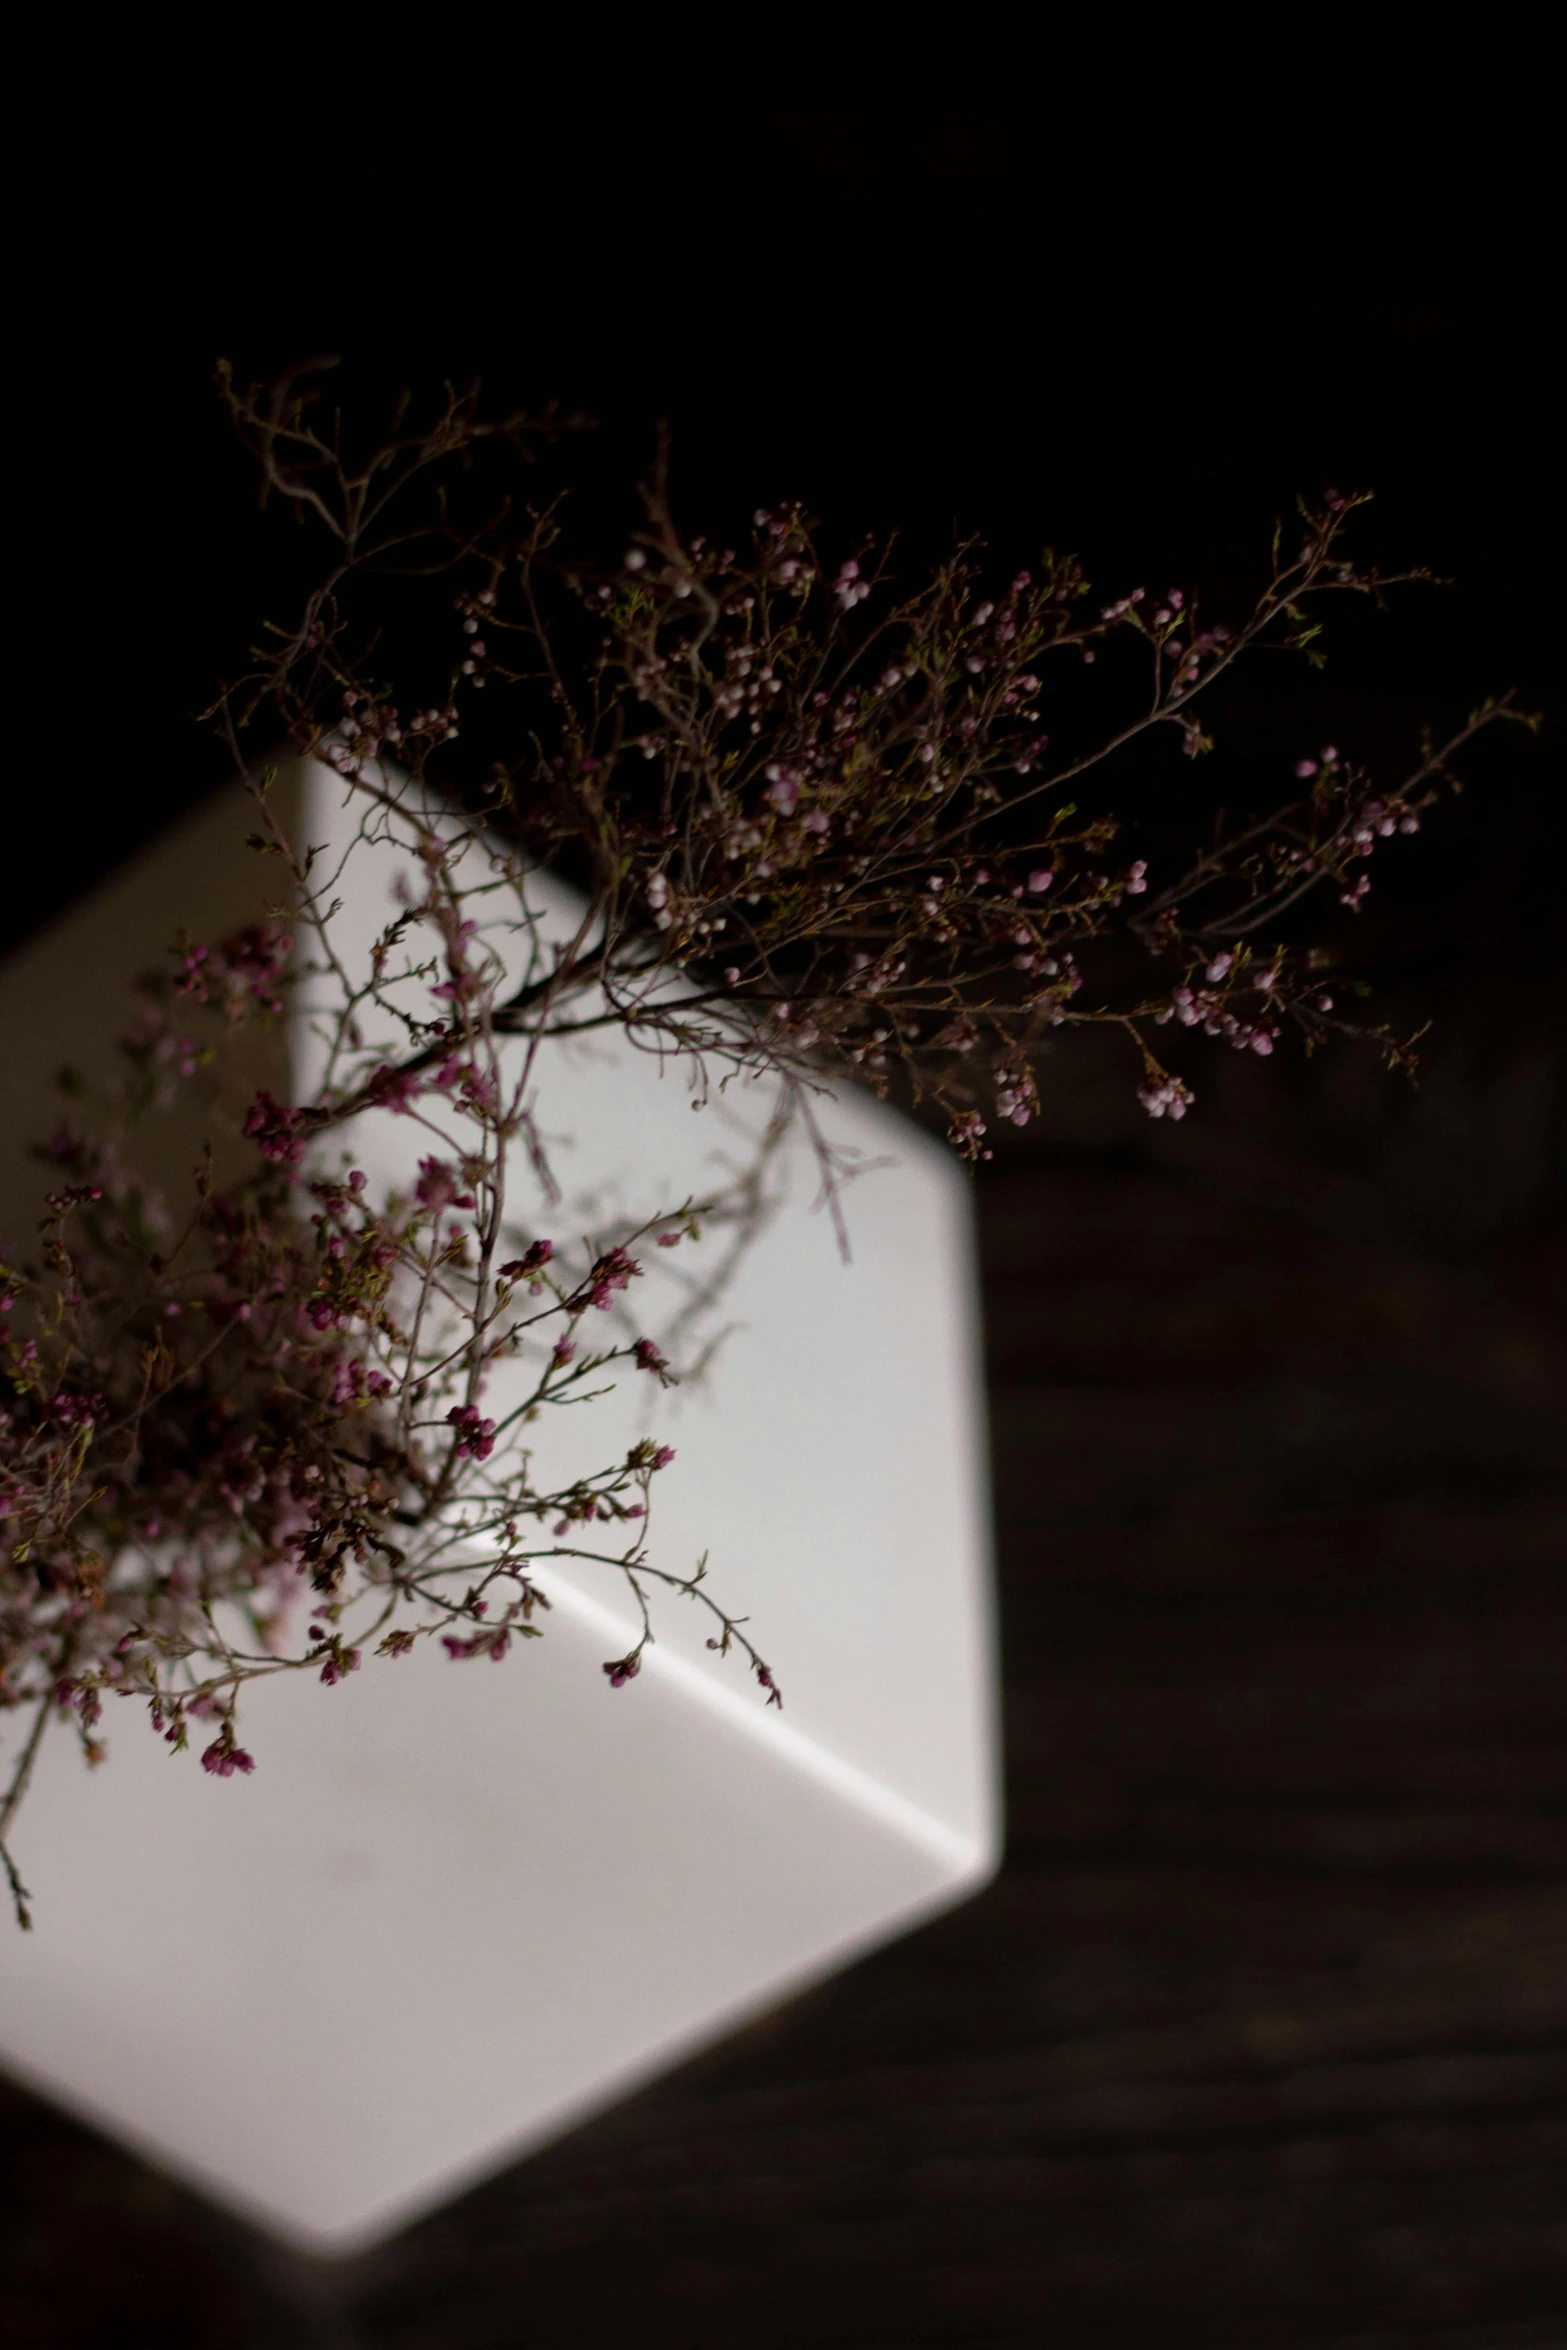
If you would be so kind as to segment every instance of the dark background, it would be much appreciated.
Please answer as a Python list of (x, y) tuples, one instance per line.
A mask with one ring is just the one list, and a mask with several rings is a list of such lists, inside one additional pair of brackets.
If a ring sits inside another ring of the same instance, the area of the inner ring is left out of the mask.
[(335, 102), (332, 137), (286, 113), (260, 144), (217, 109), (120, 147), (91, 204), (56, 206), (48, 293), (17, 367), (40, 578), (27, 709), (69, 764), (71, 828), (21, 764), (8, 801), (16, 939), (222, 777), (222, 757), (187, 718), (306, 573), (298, 536), (260, 516), (209, 385), (219, 352), (247, 371), (340, 351), (351, 402), (479, 371), (498, 399), (560, 397), (603, 420), (579, 457), (586, 527), (618, 531), (659, 415), (674, 429), (676, 501), (704, 522), (796, 493), (836, 532), (899, 525), (912, 558), (980, 526), (1007, 562), (1071, 545), (1107, 590), (1168, 578), (1238, 604), (1297, 491), (1373, 486), (1363, 545), (1454, 578), (1339, 632), (1323, 679), (1274, 672), (1232, 698), (1220, 753), (1188, 793), (1264, 792), (1325, 738), (1392, 769), (1419, 734), (1512, 684), (1547, 722), (1476, 757), (1472, 789), (1388, 870), (1342, 946), (1388, 1018), (1435, 1021), (1419, 1091), (1385, 1079), (1369, 1056), (1197, 1068), (1201, 1115), (1171, 1133), (1148, 1124), (1113, 1056), (1062, 1051), (1041, 1121), (980, 1176), (1008, 1720), (1009, 1861), (994, 1889), (359, 2263), (336, 2271), (287, 2259), (17, 2091), (0, 2101), (8, 2234), (0, 2324), (25, 2343), (474, 2344), (1182, 2345), (1197, 2350), (1531, 2350), (1567, 2339), (1567, 1738), (1567, 1347), (1563, 1333), (1559, 371), (1537, 238), (1548, 191), (1515, 96), (1476, 68), (1467, 86), (1367, 108), (1174, 106), (1153, 127), (1075, 103), (897, 102), (801, 82), (727, 111), (545, 108), (552, 130), (470, 91), (461, 136)]

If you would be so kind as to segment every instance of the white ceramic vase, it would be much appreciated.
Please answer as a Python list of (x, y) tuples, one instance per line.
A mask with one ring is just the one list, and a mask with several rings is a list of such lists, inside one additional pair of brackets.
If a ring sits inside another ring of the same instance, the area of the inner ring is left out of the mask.
[[(683, 1571), (705, 1550), (726, 1601), (746, 1612), (786, 1691), (786, 1711), (769, 1711), (739, 1665), (709, 1655), (695, 1609), (668, 1604), (638, 1681), (612, 1692), (600, 1667), (636, 1637), (629, 1599), (605, 1572), (551, 1571), (546, 1636), (501, 1664), (453, 1664), (430, 1647), (326, 1689), (292, 1674), (246, 1693), (242, 1724), (255, 1775), (220, 1782), (163, 1747), (131, 1704), (106, 1710), (110, 1763), (89, 1773), (69, 1733), (50, 1734), (14, 1840), (38, 1911), (31, 1936), (0, 1926), (0, 2059), (15, 2075), (274, 2232), (320, 2251), (360, 2249), (740, 2023), (972, 1892), (993, 1872), (999, 1845), (997, 1731), (971, 1216), (966, 1175), (937, 1143), (858, 1095), (823, 1111), (832, 1138), (881, 1163), (850, 1188), (851, 1264), (842, 1264), (804, 1146), (781, 1169), (782, 1205), (743, 1264), (723, 1316), (731, 1327), (708, 1384), (660, 1399), (652, 1427), (678, 1454), (658, 1482), (658, 1550)], [(0, 1217), (25, 1229), (35, 1182), (20, 1149), (50, 1122), (49, 1079), (59, 1062), (103, 1066), (133, 974), (157, 960), (179, 923), (211, 936), (254, 916), (259, 886), (247, 803), (232, 790), (189, 819), (0, 971), (0, 1038), (8, 1068)], [(562, 1215), (701, 1191), (763, 1107), (694, 1115), (682, 1080), (638, 1055), (603, 1048), (546, 1072), (539, 1100), (568, 1192)], [(283, 778), (312, 842), (342, 833), (341, 785), (315, 766)], [(389, 869), (369, 859), (350, 867), (348, 927), (366, 943), (385, 916)], [(354, 1139), (374, 1182), (396, 1177), (397, 1122), (381, 1117)], [(626, 1392), (580, 1415), (589, 1453), (649, 1400)], [(313, 1049), (296, 1030), (296, 1075)]]

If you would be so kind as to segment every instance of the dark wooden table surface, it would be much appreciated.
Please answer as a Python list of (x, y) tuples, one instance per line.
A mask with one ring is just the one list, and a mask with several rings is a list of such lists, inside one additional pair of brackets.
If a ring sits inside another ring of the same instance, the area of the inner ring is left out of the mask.
[(1248, 1066), (1179, 1134), (1149, 1127), (1091, 1063), (1050, 1129), (1007, 1150), (980, 1182), (1006, 1674), (1010, 1839), (1004, 1873), (980, 1899), (759, 2025), (359, 2264), (319, 2267), (282, 2255), (20, 2092), (0, 2100), (6, 2231), (0, 2335), (11, 2344), (383, 2345), (389, 2350), (588, 2345), (1034, 2345), (1212, 2350), (1559, 2350), (1567, 2335), (1567, 1375), (1553, 1149), (1560, 1067), (1540, 1043), (1441, 1060), (1414, 1104), (1395, 1102), (1363, 1065), (1312, 1078)]

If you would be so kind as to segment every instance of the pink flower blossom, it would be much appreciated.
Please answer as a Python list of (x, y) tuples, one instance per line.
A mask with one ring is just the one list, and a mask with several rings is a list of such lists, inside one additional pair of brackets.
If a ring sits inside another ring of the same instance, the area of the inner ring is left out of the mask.
[(495, 1420), (481, 1416), (477, 1406), (472, 1403), (453, 1407), (447, 1412), (447, 1422), (457, 1431), (456, 1450), (459, 1457), (472, 1457), (481, 1461), (489, 1458), (494, 1449), (495, 1437)]
[(1160, 1118), (1167, 1116), (1177, 1121), (1183, 1118), (1194, 1097), (1190, 1089), (1178, 1078), (1168, 1077), (1161, 1079), (1150, 1079), (1140, 1088), (1138, 1098), (1151, 1117)]
[(595, 1263), (587, 1285), (590, 1302), (599, 1310), (608, 1310), (613, 1301), (614, 1294), (625, 1289), (632, 1278), (641, 1274), (641, 1267), (624, 1247), (616, 1247), (602, 1255)]
[(414, 1190), (421, 1205), (438, 1213), (444, 1208), (473, 1209), (474, 1202), (473, 1194), (460, 1190), (457, 1170), (447, 1162), (426, 1156), (420, 1163), (420, 1174)]
[(257, 1093), (241, 1129), (247, 1138), (253, 1140), (264, 1157), (279, 1164), (295, 1167), (303, 1160), (305, 1116), (300, 1109), (279, 1105), (269, 1091), (263, 1089)]

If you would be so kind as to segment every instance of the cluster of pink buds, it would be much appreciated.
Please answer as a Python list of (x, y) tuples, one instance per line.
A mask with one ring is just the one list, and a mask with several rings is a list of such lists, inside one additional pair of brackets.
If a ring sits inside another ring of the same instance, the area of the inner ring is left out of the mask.
[(469, 1404), (452, 1407), (447, 1414), (447, 1422), (457, 1431), (455, 1448), (459, 1457), (471, 1457), (481, 1461), (488, 1459), (495, 1447), (495, 1423), (493, 1418), (481, 1417), (477, 1405)]
[(330, 1390), (330, 1400), (345, 1411), (369, 1402), (384, 1400), (391, 1391), (391, 1382), (387, 1374), (379, 1370), (368, 1370), (358, 1358), (345, 1358), (336, 1365)]
[(1335, 745), (1327, 745), (1322, 751), (1319, 759), (1304, 757), (1296, 762), (1294, 773), (1298, 780), (1309, 780), (1321, 772), (1331, 774), (1339, 767), (1340, 755)]
[(455, 1635), (443, 1635), (441, 1644), (453, 1661), (464, 1661), (483, 1656), (497, 1663), (504, 1660), (510, 1649), (511, 1635), (505, 1627), (483, 1630), (467, 1638)]
[(348, 688), (342, 696), (342, 715), (337, 730), (338, 742), (328, 748), (327, 755), (332, 764), (341, 770), (347, 764), (354, 765), (379, 755), (383, 747), (397, 748), (404, 738), (397, 708), (388, 703), (380, 702), (363, 693)]
[(793, 814), (797, 805), (802, 778), (797, 769), (787, 764), (772, 762), (766, 767), (767, 789), (762, 797), (779, 815), (787, 817)]
[(464, 658), (460, 664), (460, 673), (476, 687), (483, 687), (485, 680), (485, 665), (488, 659), (488, 647), (481, 633), (481, 609), (487, 611), (494, 606), (494, 590), (486, 590), (477, 599), (457, 598), (457, 609), (465, 613), (462, 625), (463, 632), (468, 641)]
[[(321, 1667), (318, 1679), (327, 1687), (338, 1685), (347, 1675), (359, 1669), (362, 1660), (360, 1650), (353, 1647), (346, 1647), (335, 1637), (330, 1642), (330, 1651)], [(314, 1633), (315, 1638), (327, 1638), (326, 1634)]]
[(994, 1154), (987, 1148), (982, 1147), (987, 1128), (986, 1121), (978, 1111), (970, 1109), (955, 1113), (949, 1123), (948, 1138), (967, 1160), (990, 1159)]
[(553, 1241), (543, 1238), (531, 1244), (521, 1258), (509, 1261), (499, 1267), (498, 1278), (508, 1281), (527, 1280), (536, 1295), (542, 1288), (541, 1276), (554, 1255)]
[(630, 1280), (641, 1273), (641, 1267), (625, 1248), (617, 1246), (604, 1254), (595, 1263), (587, 1284), (587, 1301), (600, 1311), (609, 1311), (615, 1294), (628, 1286)]
[(1021, 1127), (1027, 1125), (1039, 1106), (1033, 1073), (1025, 1066), (1003, 1067), (997, 1069), (996, 1107), (998, 1115)]
[(857, 561), (850, 559), (842, 564), (832, 584), (834, 594), (841, 607), (846, 611), (868, 598), (871, 592), (870, 585), (861, 578), (860, 567)]
[(234, 1744), (231, 1731), (226, 1728), (224, 1734), (203, 1752), (201, 1759), (203, 1769), (214, 1775), (225, 1778), (233, 1776), (236, 1772), (249, 1775), (254, 1769), (254, 1759), (249, 1753)]
[(428, 1156), (421, 1161), (419, 1175), (415, 1186), (416, 1196), (422, 1206), (437, 1214), (447, 1208), (472, 1209), (475, 1204), (473, 1193), (459, 1188), (458, 1171), (449, 1164)]
[[(1278, 1030), (1260, 1022), (1244, 1020), (1228, 1009), (1223, 996), (1184, 984), (1173, 991), (1169, 1005), (1154, 1014), (1155, 1023), (1165, 1025), (1173, 1018), (1186, 1027), (1201, 1026), (1207, 1035), (1224, 1037), (1236, 1049), (1250, 1049), (1264, 1058), (1272, 1053)], [(1230, 957), (1221, 958), (1227, 971)]]
[(276, 924), (253, 924), (216, 943), (194, 944), (181, 957), (182, 976), (176, 983), (176, 993), (190, 996), (203, 1005), (220, 1004), (232, 1024), (242, 1019), (250, 1002), (275, 1015), (283, 1010), (278, 982), (293, 944), (291, 935)]
[(279, 1104), (268, 1090), (263, 1089), (257, 1093), (244, 1121), (242, 1131), (247, 1138), (255, 1142), (263, 1157), (287, 1167), (297, 1167), (303, 1159), (306, 1120), (301, 1110)]
[(1157, 1118), (1168, 1117), (1176, 1121), (1182, 1119), (1195, 1098), (1191, 1089), (1178, 1077), (1151, 1078), (1139, 1089), (1138, 1098), (1150, 1116)]

